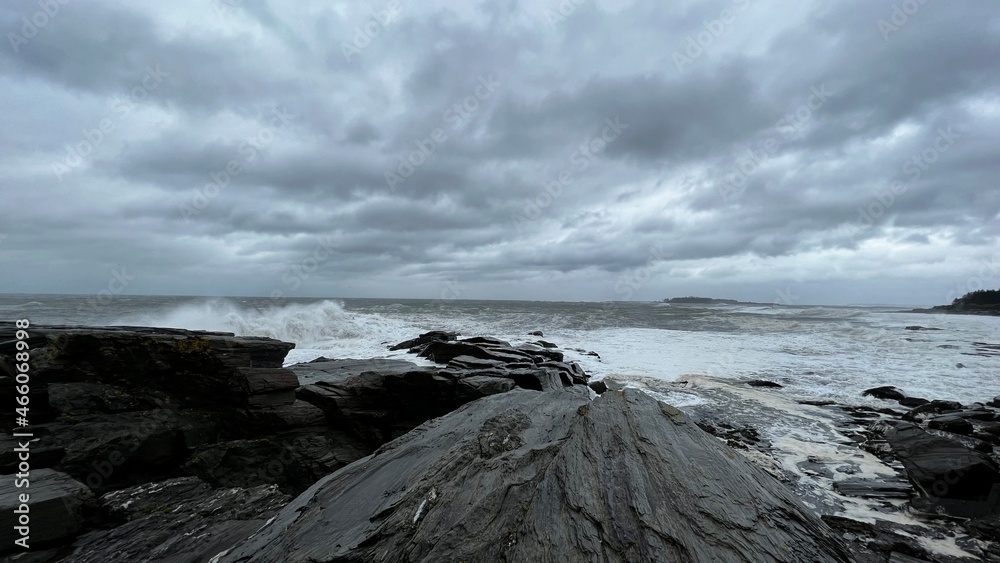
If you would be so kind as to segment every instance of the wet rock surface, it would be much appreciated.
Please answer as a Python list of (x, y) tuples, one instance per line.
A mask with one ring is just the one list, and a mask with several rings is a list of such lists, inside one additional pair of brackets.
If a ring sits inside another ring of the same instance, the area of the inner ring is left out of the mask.
[(63, 561), (77, 563), (105, 563), (111, 561), (206, 561), (235, 542), (241, 542), (258, 530), (291, 499), (273, 486), (259, 486), (247, 489), (231, 488), (215, 489), (193, 476), (143, 485), (106, 494), (99, 501), (107, 517), (119, 523), (117, 527), (104, 531), (97, 531), (80, 537), (74, 544), (75, 552)]
[[(40, 480), (35, 529), (50, 529), (54, 535), (37, 534), (34, 543), (43, 550), (20, 556), (20, 561), (106, 561), (123, 557), (153, 561), (200, 561), (220, 551), (216, 547), (250, 535), (264, 521), (259, 518), (307, 488), (325, 476), (365, 456), (431, 418), (441, 416), (466, 403), (520, 386), (575, 391), (578, 396), (588, 396), (587, 375), (577, 364), (561, 362), (562, 352), (527, 343), (519, 350), (502, 341), (485, 337), (466, 339), (461, 345), (501, 361), (490, 364), (471, 356), (442, 367), (421, 367), (403, 360), (332, 360), (327, 358), (286, 368), (281, 365), (292, 344), (265, 338), (245, 338), (226, 333), (133, 327), (35, 327), (31, 327), (31, 402), (31, 467)], [(0, 322), (0, 386), (7, 397), (13, 386), (14, 325)], [(1, 437), (0, 470), (8, 477), (17, 470), (16, 441), (8, 434)], [(454, 341), (456, 333), (435, 330), (403, 344), (422, 349), (433, 343)], [(133, 506), (131, 512), (97, 506), (95, 498), (112, 499), (129, 496), (122, 506)], [(138, 496), (162, 497), (164, 490), (181, 497), (162, 500), (156, 509)], [(248, 513), (219, 517), (243, 501), (255, 509)], [(57, 488), (59, 503), (50, 511), (47, 490)], [(7, 420), (14, 420), (11, 399), (0, 407)], [(0, 553), (12, 551), (12, 540), (0, 547)], [(134, 506), (146, 506), (147, 514), (136, 514)], [(195, 506), (215, 506), (206, 513)]]
[(635, 390), (607, 393), (593, 402), (571, 393), (534, 393), (517, 390), (483, 399), (425, 424), (366, 458), (325, 478), (286, 507), (273, 522), (245, 543), (226, 553), (219, 561), (670, 561), (850, 561), (848, 553), (828, 527), (803, 507), (787, 489), (698, 428), (679, 411)]

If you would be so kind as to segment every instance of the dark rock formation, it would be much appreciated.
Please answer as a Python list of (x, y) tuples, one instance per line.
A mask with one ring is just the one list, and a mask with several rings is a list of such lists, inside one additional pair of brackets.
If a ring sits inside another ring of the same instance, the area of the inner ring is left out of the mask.
[[(96, 509), (95, 497), (88, 488), (68, 475), (48, 469), (31, 470), (27, 487), (17, 487), (15, 479), (6, 475), (0, 482), (0, 542), (3, 550), (24, 549), (14, 544), (15, 540), (26, 537), (27, 545), (33, 549), (55, 545), (71, 539), (82, 529), (89, 513)], [(23, 516), (28, 519), (22, 531), (15, 528), (22, 525), (18, 520)], [(28, 494), (28, 503), (21, 503), (20, 494)]]
[(886, 425), (884, 436), (896, 456), (902, 463), (910, 480), (926, 502), (928, 508), (939, 508), (948, 514), (966, 517), (976, 517), (1000, 512), (1000, 468), (994, 460), (985, 454), (972, 450), (958, 441), (931, 434), (909, 422), (896, 422)]
[[(87, 518), (89, 504), (74, 500), (184, 475), (196, 475), (210, 485), (251, 489), (266, 484), (277, 484), (287, 492), (297, 494), (325, 475), (371, 453), (377, 445), (362, 443), (348, 428), (331, 426), (324, 411), (295, 397), (298, 380), (293, 371), (281, 367), (285, 355), (294, 345), (264, 338), (243, 338), (224, 333), (124, 327), (30, 327), (31, 425), (23, 430), (34, 435), (31, 445), (32, 545), (64, 542), (50, 554), (37, 554), (41, 562), (65, 555), (67, 541), (83, 529), (106, 528), (120, 521)], [(4, 417), (13, 422), (12, 384), (15, 331), (12, 323), (0, 323), (0, 395)], [(17, 471), (16, 439), (6, 434), (0, 438), (0, 472), (5, 473), (4, 485), (15, 481), (9, 475)], [(118, 530), (114, 545), (121, 547), (133, 531)], [(16, 547), (9, 540), (0, 546), (0, 554)], [(95, 560), (113, 560), (107, 551)], [(203, 503), (206, 499), (192, 497), (191, 503)], [(144, 548), (139, 544), (132, 553), (141, 553)]]
[(486, 398), (425, 424), (366, 458), (323, 479), (295, 500), (255, 536), (222, 556), (219, 561), (615, 561), (849, 561), (849, 556), (833, 533), (804, 507), (782, 485), (688, 421), (681, 412), (636, 391), (608, 393), (593, 402), (572, 393), (538, 393), (516, 390)]
[(863, 392), (863, 396), (870, 396), (878, 399), (900, 401), (906, 398), (906, 396), (902, 391), (895, 387), (891, 386), (884, 386), (868, 389)]
[(453, 340), (458, 337), (458, 332), (438, 331), (431, 331), (420, 335), (416, 338), (399, 343), (390, 347), (389, 350), (394, 351), (404, 349), (409, 349), (425, 345), (437, 341), (448, 341)]
[(592, 381), (588, 385), (594, 392), (600, 395), (608, 391), (608, 387), (606, 383), (602, 380)]
[[(314, 406), (296, 400), (295, 391), (300, 384), (294, 372), (281, 366), (285, 355), (295, 345), (265, 338), (236, 337), (228, 333), (130, 327), (33, 327), (28, 331), (32, 338), (31, 389), (43, 390), (31, 404), (33, 467), (50, 467), (69, 474), (98, 494), (123, 487), (193, 473), (216, 485), (250, 486), (277, 483), (293, 494), (301, 491), (327, 473), (369, 453), (374, 448), (361, 447), (341, 430), (327, 428), (326, 416)], [(0, 358), (12, 358), (14, 326), (0, 322)], [(0, 456), (0, 471), (11, 472), (15, 461), (6, 450)], [(281, 471), (260, 471), (275, 459), (285, 460)], [(288, 443), (309, 444), (289, 452)], [(12, 401), (4, 401), (3, 409), (11, 409)], [(258, 480), (264, 474), (271, 480)]]
[(746, 384), (752, 387), (765, 388), (783, 388), (783, 386), (777, 383), (771, 381), (763, 380), (751, 380), (746, 382)]
[(104, 512), (119, 525), (113, 529), (91, 533), (76, 540), (74, 554), (64, 560), (68, 563), (104, 563), (112, 561), (206, 561), (231, 545), (242, 542), (265, 524), (267, 520), (282, 508), (291, 499), (272, 486), (260, 486), (249, 489), (213, 489), (207, 484), (194, 477), (186, 477), (129, 488), (106, 494), (99, 500)]

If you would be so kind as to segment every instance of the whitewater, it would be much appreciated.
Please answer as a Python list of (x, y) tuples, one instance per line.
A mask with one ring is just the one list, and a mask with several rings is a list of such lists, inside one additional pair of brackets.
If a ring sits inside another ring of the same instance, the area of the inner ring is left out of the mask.
[[(880, 404), (860, 395), (865, 388), (894, 384), (910, 395), (972, 403), (1000, 395), (1000, 356), (976, 343), (996, 343), (1000, 338), (1000, 317), (919, 314), (886, 307), (842, 307), (710, 305), (703, 306), (637, 302), (586, 303), (511, 301), (358, 299), (297, 299), (278, 303), (266, 298), (222, 298), (119, 296), (105, 304), (84, 296), (0, 295), (0, 317), (51, 324), (155, 326), (228, 332), (249, 336), (266, 336), (297, 344), (285, 361), (290, 364), (323, 356), (335, 358), (406, 357), (405, 351), (389, 352), (387, 346), (429, 330), (454, 330), (465, 336), (490, 335), (516, 342), (536, 340), (527, 333), (540, 330), (594, 376), (675, 381), (692, 376), (706, 376), (728, 380), (765, 379), (782, 384), (785, 397), (832, 400), (847, 404)], [(599, 358), (571, 350), (595, 351)], [(933, 330), (906, 330), (913, 325)]]

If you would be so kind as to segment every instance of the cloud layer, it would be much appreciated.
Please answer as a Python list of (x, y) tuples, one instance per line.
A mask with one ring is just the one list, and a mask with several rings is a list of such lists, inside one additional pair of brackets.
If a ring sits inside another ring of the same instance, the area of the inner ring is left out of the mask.
[(6, 269), (0, 292), (95, 293), (112, 283), (128, 293), (151, 294), (507, 298), (572, 300), (651, 299), (690, 294), (785, 302), (937, 304), (980, 285), (1000, 288), (1000, 8), (990, 3), (726, 0), (672, 3), (582, 0), (507, 1), (457, 7), (442, 1), (351, 3), (214, 0), (150, 4), (44, 0), (3, 3), (0, 18), (7, 42), (0, 51), (0, 194), (0, 258)]

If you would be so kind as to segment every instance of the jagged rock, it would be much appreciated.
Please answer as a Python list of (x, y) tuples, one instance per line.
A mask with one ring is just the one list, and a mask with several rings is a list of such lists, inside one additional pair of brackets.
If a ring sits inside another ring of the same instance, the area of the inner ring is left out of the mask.
[(987, 403), (987, 406), (1000, 409), (1000, 396), (998, 396), (994, 398), (994, 399)]
[(340, 359), (318, 358), (310, 362), (293, 365), (287, 368), (296, 373), (301, 385), (311, 384), (320, 381), (337, 381), (367, 372), (376, 372), (386, 374), (399, 374), (409, 372), (417, 367), (413, 362), (396, 359)]
[(48, 404), (57, 413), (63, 415), (75, 415), (101, 413), (114, 413), (155, 409), (159, 405), (147, 397), (139, 396), (122, 387), (95, 382), (77, 382), (73, 383), (48, 383)]
[(593, 381), (588, 384), (593, 391), (599, 395), (603, 394), (608, 391), (608, 387), (606, 383), (602, 380)]
[[(511, 365), (499, 360), (485, 359), (478, 358), (471, 356), (458, 356), (448, 361), (447, 368), (450, 370), (465, 370), (469, 371), (482, 370), (502, 370)], [(533, 362), (526, 361), (519, 364), (515, 364), (514, 367), (533, 367)]]
[(911, 397), (904, 397), (898, 401), (900, 405), (908, 407), (919, 407), (927, 404), (931, 401), (923, 398)]
[(765, 388), (783, 388), (783, 386), (777, 383), (765, 380), (751, 380), (746, 382), (746, 384), (752, 387)]
[[(86, 486), (66, 474), (49, 469), (31, 469), (26, 487), (16, 487), (20, 480), (6, 474), (0, 482), (0, 554), (12, 551), (23, 551), (23, 547), (15, 544), (15, 540), (27, 536), (28, 546), (33, 549), (68, 542), (81, 530), (90, 511), (96, 509), (97, 504), (94, 496)], [(27, 534), (22, 534), (14, 526), (22, 526), (21, 515), (14, 510), (24, 512), (26, 507)], [(28, 503), (21, 502), (21, 494), (28, 494)]]
[(965, 517), (976, 517), (1000, 511), (1000, 469), (995, 461), (985, 454), (975, 451), (956, 441), (931, 434), (908, 422), (895, 422), (887, 425), (884, 436), (896, 456), (903, 465), (911, 482), (929, 506), (943, 509), (948, 514)]
[(966, 529), (969, 530), (970, 534), (982, 540), (987, 541), (1000, 542), (1000, 515), (994, 515), (971, 520), (965, 524)]
[(527, 334), (534, 336), (540, 337), (544, 337), (544, 335), (542, 331), (534, 331)]
[(260, 486), (249, 489), (228, 488), (214, 490), (197, 478), (186, 477), (143, 485), (106, 494), (100, 501), (108, 513), (122, 522), (119, 527), (82, 536), (75, 544), (76, 550), (65, 563), (105, 563), (110, 561), (189, 562), (205, 562), (233, 543), (242, 542), (262, 526), (291, 499), (272, 486)]
[(472, 337), (460, 340), (460, 342), (471, 344), (482, 345), (489, 347), (511, 348), (511, 343), (501, 339), (490, 337), (476, 336), (478, 337)]
[(874, 525), (843, 517), (834, 515), (822, 515), (820, 518), (832, 528), (851, 533), (861, 535), (873, 535), (877, 532)]
[(834, 482), (834, 489), (846, 496), (865, 498), (887, 499), (894, 498), (908, 498), (912, 496), (913, 492), (913, 488), (909, 483), (905, 482), (879, 481), (877, 480), (846, 480)]
[(689, 421), (683, 413), (635, 390), (606, 394), (594, 401), (572, 393), (537, 393), (515, 390), (483, 399), (425, 424), (370, 456), (325, 478), (301, 495), (252, 538), (220, 556), (218, 562), (277, 561), (593, 561), (850, 561), (848, 552), (830, 530), (778, 482)]
[(863, 392), (863, 396), (870, 396), (878, 399), (900, 401), (907, 397), (902, 391), (895, 387), (891, 386), (884, 386), (868, 389)]
[(155, 410), (75, 417), (71, 420), (59, 420), (32, 428), (38, 439), (36, 443), (40, 448), (63, 449), (63, 453), (55, 467), (79, 480), (96, 492), (101, 493), (113, 487), (128, 485), (168, 476), (187, 459), (189, 449), (213, 441), (218, 437), (216, 416), (208, 412), (156, 409)]
[(945, 412), (961, 410), (964, 406), (962, 404), (956, 401), (940, 400), (933, 400), (928, 404), (939, 412)]
[(950, 432), (963, 435), (971, 435), (974, 430), (972, 423), (960, 416), (949, 414), (929, 418), (927, 421), (928, 428)]
[(216, 486), (249, 488), (262, 484), (276, 485), (285, 493), (298, 494), (329, 473), (371, 453), (372, 449), (349, 434), (329, 430), (317, 429), (316, 431), (250, 440), (238, 440), (207, 445), (197, 449), (184, 467), (187, 471)]
[(473, 401), (486, 396), (507, 392), (511, 390), (516, 386), (515, 382), (511, 379), (499, 377), (479, 376), (473, 376), (460, 379), (457, 383), (456, 396), (459, 402), (463, 403)]
[(532, 355), (509, 347), (490, 347), (478, 345), (484, 342), (470, 342), (468, 340), (453, 342), (436, 341), (429, 344), (420, 352), (419, 356), (427, 358), (437, 363), (446, 364), (455, 358), (461, 356), (469, 356), (481, 359), (494, 360), (505, 363), (534, 362)]
[(390, 347), (389, 350), (393, 351), (412, 348), (427, 344), (436, 341), (448, 341), (453, 340), (458, 337), (458, 332), (438, 331), (431, 331), (420, 335), (416, 338), (399, 343)]
[[(334, 426), (350, 431), (373, 449), (388, 441), (405, 433), (428, 419), (443, 415), (458, 406), (456, 395), (456, 379), (440, 375), (433, 368), (422, 368), (408, 362), (408, 367), (389, 370), (382, 372), (369, 371), (303, 386), (297, 392), (299, 398), (321, 408)], [(336, 372), (335, 361), (325, 362), (327, 372)]]
[(576, 384), (585, 385), (589, 377), (576, 362), (571, 362), (567, 363), (559, 361), (546, 361), (538, 364), (537, 368), (556, 370), (561, 376), (565, 386)]
[(239, 413), (239, 417), (235, 424), (240, 424), (245, 432), (238, 434), (232, 433), (239, 436), (257, 436), (275, 432), (298, 428), (326, 426), (327, 422), (325, 414), (321, 409), (305, 401), (296, 399), (292, 404), (270, 407), (251, 409)]
[(518, 345), (515, 349), (527, 353), (532, 356), (541, 357), (543, 361), (549, 360), (557, 362), (562, 362), (564, 359), (564, 355), (562, 352), (528, 343)]
[[(281, 368), (284, 357), (295, 345), (268, 338), (236, 337), (230, 333), (225, 333), (142, 327), (70, 327), (33, 325), (29, 333), (32, 339), (32, 377), (47, 384), (88, 382), (126, 389), (136, 400), (152, 402), (168, 397), (179, 406), (218, 408), (220, 403), (237, 405), (245, 403), (245, 395), (234, 391), (240, 388), (240, 379), (253, 370)], [(14, 323), (0, 323), (0, 355), (11, 357), (14, 352)]]
[(917, 421), (921, 421), (933, 415), (956, 412), (962, 409), (962, 405), (958, 402), (952, 401), (934, 400), (912, 409), (902, 416), (903, 420), (912, 422)]
[(812, 406), (822, 407), (834, 405), (837, 403), (831, 400), (798, 400), (797, 403), (800, 404)]
[[(558, 348), (558, 346), (554, 343), (542, 340), (539, 340), (534, 343), (544, 348)], [(1000, 399), (1000, 397), (997, 398)]]

